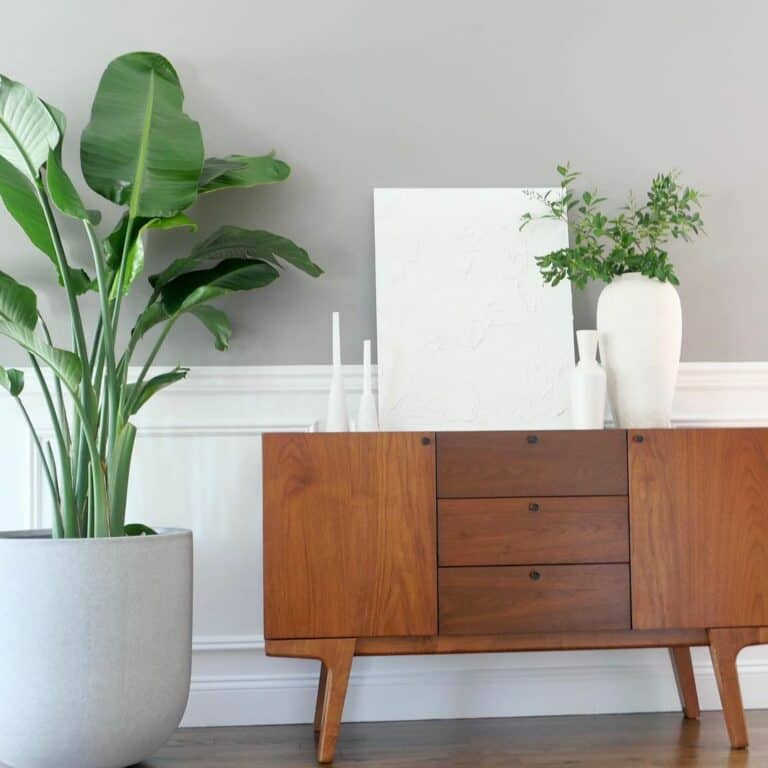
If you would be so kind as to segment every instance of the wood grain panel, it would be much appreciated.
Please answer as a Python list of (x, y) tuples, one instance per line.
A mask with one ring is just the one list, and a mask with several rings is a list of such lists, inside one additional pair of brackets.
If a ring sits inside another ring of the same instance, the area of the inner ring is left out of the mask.
[(627, 462), (626, 433), (622, 430), (578, 431), (553, 431), (534, 432), (471, 432), (437, 433), (437, 479), (438, 497), (446, 498), (537, 496), (627, 495)]
[(768, 429), (681, 429), (677, 430), (646, 430), (630, 433), (630, 508), (633, 626), (637, 628), (735, 627), (768, 625)]
[(494, 499), (440, 499), (438, 506), (438, 541), (439, 561), (442, 566), (487, 565), (598, 563), (629, 562), (628, 504), (627, 497), (574, 497)]
[(575, 632), (585, 630), (628, 629), (630, 625), (629, 568), (620, 564), (519, 567), (464, 567), (439, 569), (439, 626), (441, 635), (460, 634), (483, 634), (525, 632)]
[(313, 434), (265, 434), (263, 442), (264, 501), (264, 575), (265, 633), (267, 638), (326, 637), (428, 634), (437, 632), (435, 471), (433, 435), (425, 433)]

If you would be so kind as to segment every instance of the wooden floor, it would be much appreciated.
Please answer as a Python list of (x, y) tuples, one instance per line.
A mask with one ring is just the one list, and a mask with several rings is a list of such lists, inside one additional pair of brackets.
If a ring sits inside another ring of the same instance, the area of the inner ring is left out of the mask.
[[(343, 724), (334, 766), (364, 766), (368, 768), (666, 768), (679, 767), (714, 768), (743, 766), (768, 767), (768, 710), (748, 712), (752, 746), (748, 751), (730, 751), (721, 712), (704, 712), (701, 721), (685, 721), (677, 713), (468, 720)], [(309, 768), (315, 765), (312, 725), (185, 729), (154, 758), (142, 764), (146, 768)]]

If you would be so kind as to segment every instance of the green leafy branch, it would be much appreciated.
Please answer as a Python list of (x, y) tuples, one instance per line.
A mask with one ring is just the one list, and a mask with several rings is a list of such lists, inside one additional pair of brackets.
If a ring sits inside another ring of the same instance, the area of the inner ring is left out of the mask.
[(652, 181), (644, 203), (639, 206), (630, 193), (628, 201), (615, 215), (609, 216), (602, 210), (606, 199), (595, 190), (585, 190), (578, 196), (572, 186), (580, 175), (567, 164), (557, 166), (560, 183), (559, 193), (550, 189), (543, 193), (529, 191), (529, 197), (544, 207), (542, 214), (527, 212), (521, 217), (520, 230), (539, 219), (568, 221), (571, 245), (536, 258), (536, 262), (546, 283), (555, 286), (566, 278), (581, 289), (591, 280), (609, 282), (618, 275), (633, 272), (677, 285), (679, 281), (665, 246), (672, 240), (689, 241), (704, 232), (700, 210), (702, 194), (692, 188), (680, 186), (678, 172), (658, 174)]

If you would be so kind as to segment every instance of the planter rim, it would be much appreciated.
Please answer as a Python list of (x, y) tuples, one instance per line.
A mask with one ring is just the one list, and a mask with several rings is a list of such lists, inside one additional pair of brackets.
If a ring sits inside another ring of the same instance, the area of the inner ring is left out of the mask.
[(5, 531), (0, 531), (0, 544), (7, 542), (46, 542), (63, 546), (79, 546), (85, 543), (92, 545), (100, 541), (105, 547), (113, 543), (123, 543), (131, 541), (141, 541), (145, 542), (162, 539), (192, 536), (191, 530), (171, 527), (156, 527), (157, 536), (130, 536), (108, 537), (76, 538), (61, 538), (55, 539), (51, 537), (52, 529), (36, 529)]

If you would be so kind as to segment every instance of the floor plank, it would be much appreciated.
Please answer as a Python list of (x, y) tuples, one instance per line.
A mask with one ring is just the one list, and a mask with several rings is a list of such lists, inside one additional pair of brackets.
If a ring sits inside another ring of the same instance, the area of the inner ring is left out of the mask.
[[(748, 712), (751, 750), (731, 752), (721, 712), (704, 712), (700, 721), (687, 720), (675, 713), (372, 723), (347, 723), (342, 729), (334, 766), (376, 768), (582, 768), (726, 768), (768, 766), (768, 710)], [(308, 768), (315, 765), (312, 725), (184, 729), (152, 759), (142, 764), (143, 768)]]

